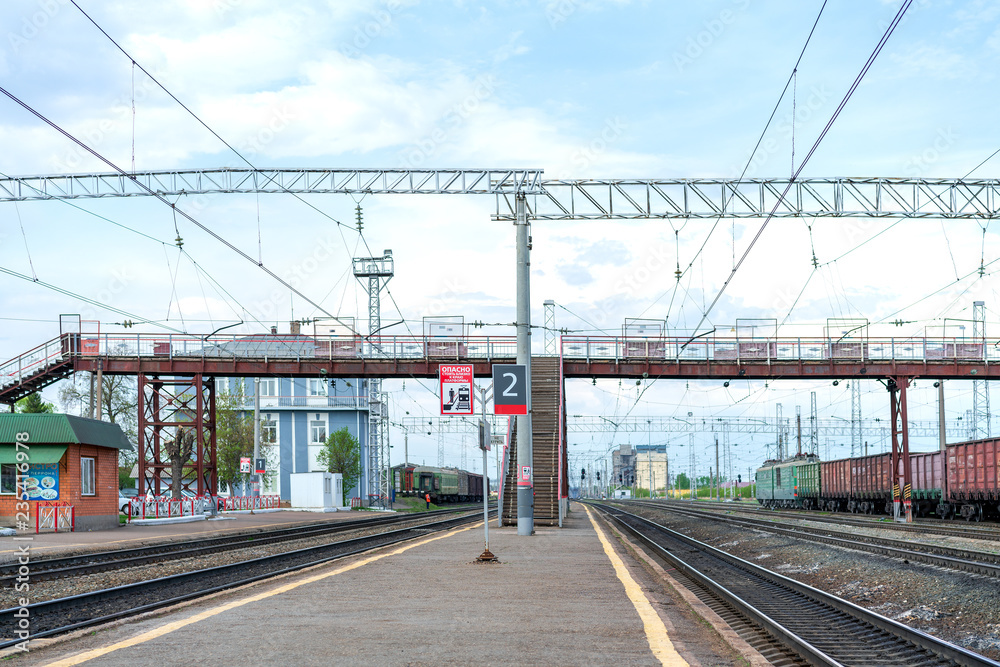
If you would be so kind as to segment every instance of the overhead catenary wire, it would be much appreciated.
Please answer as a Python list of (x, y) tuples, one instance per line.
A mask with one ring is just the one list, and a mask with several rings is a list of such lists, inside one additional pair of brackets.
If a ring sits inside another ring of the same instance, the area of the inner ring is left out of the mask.
[[(308, 201), (298, 194), (290, 191), (269, 175), (258, 168), (242, 153), (213, 129), (189, 107), (184, 103), (147, 70), (86, 12), (74, 0), (70, 0), (82, 15), (89, 21), (124, 55), (128, 58), (133, 67), (133, 75), (136, 67), (195, 120), (243, 162), (280, 191), (290, 195), (336, 225), (345, 248), (349, 250), (346, 240), (343, 235), (343, 229), (346, 225)], [(260, 241), (259, 200), (258, 201), (258, 258), (255, 264), (296, 294), (325, 314), (330, 317), (335, 317), (293, 288), (264, 266)], [(134, 98), (133, 100), (133, 173), (134, 171)], [(234, 247), (229, 246), (247, 259), (253, 260), (247, 255)]]
[(26, 281), (79, 300), (99, 308), (120, 314), (137, 323), (148, 323), (176, 333), (183, 334), (185, 332), (158, 322), (92, 299), (58, 286), (26, 275), (4, 267), (0, 266), (0, 272)]
[(334, 316), (314, 302), (266, 266), (258, 265), (257, 261), (235, 246), (223, 237), (185, 211), (169, 201), (164, 195), (148, 187), (132, 174), (130, 174), (46, 117), (3, 87), (0, 87), (0, 92), (84, 150), (110, 167), (115, 171), (130, 180), (140, 189), (150, 196), (160, 201), (171, 208), (178, 214), (211, 236), (231, 250), (252, 263), (295, 294), (332, 318)]
[[(792, 73), (787, 80), (763, 129), (741, 172), (737, 182), (741, 182), (748, 170), (776, 115), (807, 49), (828, 1), (824, 0), (793, 68)], [(671, 291), (675, 296), (682, 275), (692, 269), (697, 258), (702, 254), (722, 218), (717, 218), (713, 224), (701, 245), (692, 257), (685, 269), (677, 276), (677, 280)], [(731, 199), (736, 196), (735, 191), (724, 195), (723, 210)], [(735, 217), (732, 221), (733, 251), (733, 260), (735, 264)], [(653, 304), (659, 301), (666, 293), (666, 291), (654, 300)], [(667, 319), (669, 319), (670, 309), (668, 306)], [(671, 307), (674, 300), (672, 295), (671, 300)]]
[(790, 189), (806, 166), (849, 101), (900, 22), (913, 0), (905, 0), (861, 70), (824, 127), (784, 189), (738, 262), (723, 283), (711, 304), (706, 310), (696, 329), (700, 328), (723, 295), (726, 289), (760, 238), (779, 207), (784, 201)]

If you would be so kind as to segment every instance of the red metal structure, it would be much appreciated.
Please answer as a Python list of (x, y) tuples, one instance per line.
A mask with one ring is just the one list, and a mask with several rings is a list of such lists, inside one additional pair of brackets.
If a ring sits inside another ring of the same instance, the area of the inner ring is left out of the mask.
[(138, 479), (143, 481), (140, 490), (143, 494), (149, 492), (156, 496), (170, 492), (165, 480), (172, 479), (172, 465), (167, 445), (177, 441), (185, 431), (194, 436), (190, 456), (183, 466), (182, 489), (189, 490), (198, 495), (214, 495), (217, 491), (215, 408), (214, 384), (199, 374), (191, 377), (163, 377), (140, 374), (138, 378), (138, 428), (141, 452), (138, 463)]

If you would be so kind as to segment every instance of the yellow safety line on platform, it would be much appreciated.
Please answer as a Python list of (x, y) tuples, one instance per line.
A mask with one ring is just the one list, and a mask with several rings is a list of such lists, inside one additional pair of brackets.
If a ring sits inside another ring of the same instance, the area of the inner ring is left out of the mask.
[(672, 667), (690, 665), (676, 651), (669, 637), (666, 627), (642, 591), (640, 585), (633, 579), (622, 561), (614, 550), (610, 542), (594, 518), (589, 508), (585, 505), (583, 506), (603, 546), (605, 553), (611, 562), (619, 579), (622, 583), (629, 598), (632, 602), (643, 623), (646, 636), (654, 656), (664, 665)]
[(462, 529), (409, 544), (389, 552), (369, 557), (329, 572), (313, 576), (281, 586), (275, 589), (230, 602), (198, 613), (185, 619), (174, 621), (129, 639), (114, 644), (48, 663), (45, 667), (69, 667), (83, 663), (121, 649), (131, 647), (160, 637), (187, 626), (253, 602), (259, 601), (360, 567), (384, 558), (400, 554), (408, 550), (476, 527), (477, 524)]

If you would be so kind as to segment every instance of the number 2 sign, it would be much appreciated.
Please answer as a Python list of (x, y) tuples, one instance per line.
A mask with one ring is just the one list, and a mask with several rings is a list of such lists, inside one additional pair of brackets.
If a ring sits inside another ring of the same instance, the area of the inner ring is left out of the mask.
[(526, 367), (522, 364), (496, 364), (492, 366), (494, 413), (500, 415), (527, 415), (528, 395), (526, 376)]

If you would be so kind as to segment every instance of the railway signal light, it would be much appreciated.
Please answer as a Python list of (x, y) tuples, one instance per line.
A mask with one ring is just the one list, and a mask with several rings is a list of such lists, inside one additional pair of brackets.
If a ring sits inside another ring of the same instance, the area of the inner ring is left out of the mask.
[(581, 479), (585, 479), (586, 477), (586, 468), (582, 468), (581, 471)]
[(599, 470), (597, 473), (596, 471), (596, 481), (600, 482), (601, 478)]

